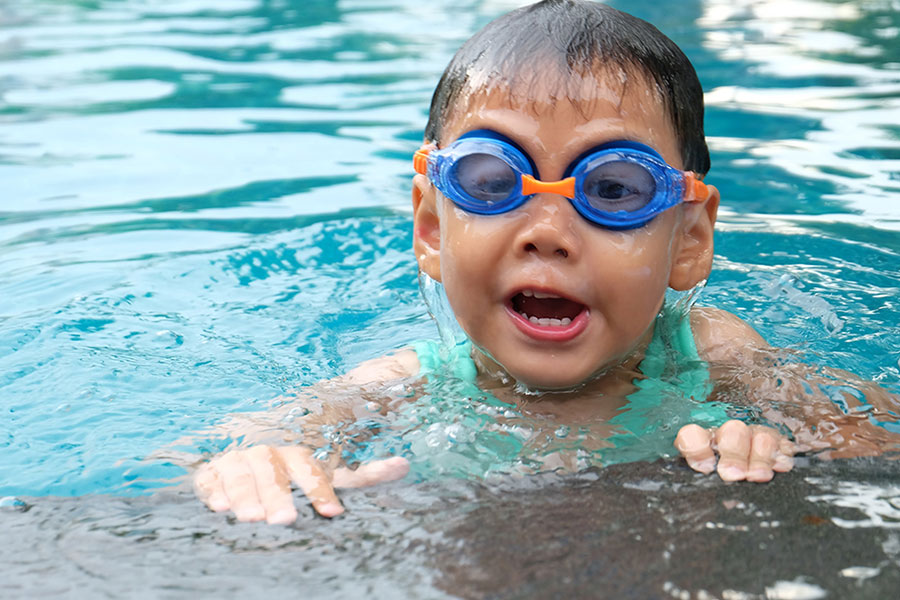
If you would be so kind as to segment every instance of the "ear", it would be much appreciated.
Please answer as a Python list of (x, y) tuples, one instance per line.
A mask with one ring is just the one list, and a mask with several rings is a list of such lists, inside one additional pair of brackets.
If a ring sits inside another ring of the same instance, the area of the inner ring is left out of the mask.
[(436, 190), (428, 178), (424, 175), (419, 174), (413, 177), (412, 199), (414, 216), (413, 228), (413, 249), (420, 269), (436, 281), (441, 282), (440, 263), (440, 222), (437, 210)]
[(711, 270), (714, 251), (713, 237), (720, 197), (719, 191), (715, 187), (710, 185), (708, 198), (704, 201), (684, 204), (684, 218), (681, 225), (680, 238), (674, 249), (675, 253), (670, 274), (669, 285), (672, 289), (681, 291), (688, 290), (707, 278)]

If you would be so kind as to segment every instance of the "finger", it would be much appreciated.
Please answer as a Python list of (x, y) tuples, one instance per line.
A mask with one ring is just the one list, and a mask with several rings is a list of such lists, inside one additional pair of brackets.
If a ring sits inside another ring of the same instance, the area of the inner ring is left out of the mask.
[(205, 463), (196, 472), (193, 479), (195, 494), (212, 510), (216, 512), (222, 512), (230, 508), (230, 503), (215, 469), (210, 463)]
[(335, 488), (354, 488), (374, 485), (382, 482), (393, 481), (405, 477), (409, 471), (409, 463), (407, 459), (400, 457), (394, 457), (389, 459), (375, 461), (362, 465), (355, 470), (340, 468), (335, 470), (332, 481)]
[(751, 447), (746, 476), (746, 481), (761, 482), (770, 481), (774, 476), (774, 466), (779, 452), (778, 448), (780, 435), (772, 429), (765, 427), (751, 429)]
[(282, 447), (277, 450), (281, 456), (289, 476), (305, 494), (318, 514), (325, 517), (333, 517), (343, 513), (344, 509), (335, 493), (328, 475), (323, 471), (309, 449), (299, 446)]
[(692, 469), (707, 474), (712, 472), (716, 465), (716, 457), (712, 447), (712, 432), (695, 424), (683, 426), (678, 433), (674, 445)]
[(258, 521), (265, 519), (265, 511), (258, 497), (255, 480), (251, 467), (244, 459), (244, 451), (234, 451), (221, 456), (217, 461), (218, 474), (231, 509), (239, 521)]
[(793, 457), (797, 450), (796, 446), (793, 442), (786, 438), (781, 438), (779, 443), (778, 452), (773, 468), (777, 472), (788, 472), (794, 467), (794, 461)]
[(293, 499), (291, 494), (290, 481), (280, 455), (267, 446), (258, 446), (250, 449), (245, 453), (245, 458), (253, 473), (259, 500), (264, 510), (266, 521), (271, 524), (291, 524), (297, 519), (297, 512), (293, 504)]
[(746, 478), (752, 444), (751, 430), (746, 424), (738, 420), (729, 420), (716, 431), (716, 442), (719, 455), (719, 460), (717, 468), (718, 473), (723, 481), (738, 481)]

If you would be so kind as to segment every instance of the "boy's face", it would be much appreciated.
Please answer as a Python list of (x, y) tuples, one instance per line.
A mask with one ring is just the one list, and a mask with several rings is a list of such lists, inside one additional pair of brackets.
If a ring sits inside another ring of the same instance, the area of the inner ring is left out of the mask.
[[(688, 290), (708, 275), (712, 256), (712, 231), (718, 199), (717, 191), (707, 202), (682, 205), (661, 214), (640, 228), (624, 231), (607, 230), (585, 221), (563, 195), (539, 194), (508, 214), (482, 216), (464, 212), (440, 194), (423, 175), (415, 178), (414, 200), (415, 218), (414, 246), (421, 269), (443, 284), (457, 320), (476, 346), (517, 380), (529, 386), (547, 389), (572, 387), (624, 361), (647, 344), (667, 287)], [(631, 78), (621, 94), (622, 83), (616, 78), (611, 86), (594, 87), (591, 100), (575, 104), (566, 99), (554, 100), (537, 90), (535, 102), (524, 107), (511, 106), (506, 88), (482, 95), (446, 122), (440, 146), (445, 147), (467, 131), (489, 128), (515, 141), (531, 156), (543, 181), (560, 180), (569, 164), (587, 150), (613, 140), (633, 140), (653, 147), (672, 167), (683, 168), (676, 138), (658, 95), (637, 78)], [(523, 314), (559, 320), (532, 323)]]

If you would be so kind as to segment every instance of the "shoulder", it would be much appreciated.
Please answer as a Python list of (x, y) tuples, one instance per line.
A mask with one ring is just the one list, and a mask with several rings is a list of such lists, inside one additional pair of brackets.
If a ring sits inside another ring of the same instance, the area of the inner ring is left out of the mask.
[(708, 362), (744, 362), (758, 351), (769, 348), (767, 342), (747, 323), (735, 315), (723, 310), (710, 307), (694, 307), (691, 312), (691, 326), (699, 355)]
[(360, 385), (382, 382), (410, 377), (417, 375), (420, 368), (419, 362), (416, 352), (411, 349), (403, 349), (392, 354), (366, 361), (338, 378), (339, 382)]

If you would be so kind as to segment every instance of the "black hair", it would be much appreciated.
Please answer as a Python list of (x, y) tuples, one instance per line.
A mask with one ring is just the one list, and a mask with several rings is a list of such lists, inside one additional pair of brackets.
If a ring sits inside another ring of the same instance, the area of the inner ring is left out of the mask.
[(625, 74), (638, 73), (646, 78), (647, 83), (657, 87), (665, 105), (677, 139), (685, 169), (701, 174), (709, 172), (710, 160), (703, 129), (703, 91), (693, 66), (678, 46), (648, 22), (603, 4), (581, 0), (546, 0), (513, 11), (491, 22), (464, 43), (447, 66), (433, 94), (425, 136), (428, 141), (440, 142), (443, 124), (464, 94), (474, 92), (498, 80), (525, 86), (526, 90), (536, 83), (551, 80), (553, 89), (570, 84), (574, 76), (588, 74), (600, 68), (618, 67)]

